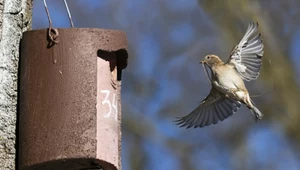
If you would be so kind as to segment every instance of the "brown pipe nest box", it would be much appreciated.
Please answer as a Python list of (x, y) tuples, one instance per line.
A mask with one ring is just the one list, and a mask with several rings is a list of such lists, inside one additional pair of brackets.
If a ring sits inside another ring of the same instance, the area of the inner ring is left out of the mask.
[(25, 32), (22, 39), (20, 48), (19, 93), (18, 162), (19, 169), (24, 170), (77, 170), (92, 169), (115, 170), (120, 169), (121, 139), (121, 75), (122, 71), (127, 65), (127, 43), (126, 36), (122, 31), (88, 28), (74, 28), (70, 29), (57, 29), (58, 36), (53, 43), (48, 37), (48, 30), (44, 29)]

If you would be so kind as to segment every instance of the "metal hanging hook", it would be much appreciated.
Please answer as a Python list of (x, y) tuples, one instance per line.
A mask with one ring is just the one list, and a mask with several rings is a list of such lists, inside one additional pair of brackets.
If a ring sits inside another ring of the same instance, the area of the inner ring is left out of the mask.
[(51, 46), (58, 43), (58, 42), (57, 38), (59, 34), (57, 29), (54, 29), (52, 26), (52, 22), (48, 8), (46, 1), (47, 0), (43, 0), (45, 9), (48, 19), (49, 23), (48, 36), (51, 42)]

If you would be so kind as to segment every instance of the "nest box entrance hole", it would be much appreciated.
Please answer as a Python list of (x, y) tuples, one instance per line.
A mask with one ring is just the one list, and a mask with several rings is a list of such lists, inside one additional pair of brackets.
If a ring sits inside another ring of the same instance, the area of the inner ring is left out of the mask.
[(125, 49), (121, 49), (116, 51), (107, 51), (99, 49), (97, 52), (97, 56), (103, 59), (104, 60), (109, 62), (110, 69), (111, 75), (113, 80), (117, 81), (121, 81), (122, 74), (122, 70), (126, 68), (127, 66), (127, 62), (128, 54), (126, 50)]

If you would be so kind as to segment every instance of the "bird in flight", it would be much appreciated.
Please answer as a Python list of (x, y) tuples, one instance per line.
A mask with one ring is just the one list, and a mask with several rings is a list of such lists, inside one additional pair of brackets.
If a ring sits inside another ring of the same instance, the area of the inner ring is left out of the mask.
[(262, 119), (263, 115), (256, 107), (250, 97), (247, 88), (246, 88), (243, 80), (250, 81), (258, 78), (260, 69), (262, 64), (263, 48), (264, 47), (261, 34), (257, 33), (258, 23), (251, 22), (248, 27), (245, 34), (236, 47), (232, 51), (228, 60), (224, 62), (217, 56), (212, 54), (206, 56), (200, 63), (205, 67), (207, 65), (211, 72), (211, 77), (209, 77), (212, 87), (208, 96), (202, 101), (198, 107), (189, 114), (183, 117), (180, 117), (176, 120), (177, 124), (187, 128), (193, 127), (195, 128), (207, 126), (212, 124), (216, 124), (220, 121), (222, 121), (230, 116), (238, 110), (242, 104), (246, 105), (253, 115), (256, 121)]

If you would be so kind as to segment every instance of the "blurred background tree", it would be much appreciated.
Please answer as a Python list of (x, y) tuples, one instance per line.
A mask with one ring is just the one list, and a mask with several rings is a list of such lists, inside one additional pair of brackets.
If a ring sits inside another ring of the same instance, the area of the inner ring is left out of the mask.
[[(280, 170), (284, 169), (295, 170), (300, 169), (300, 122), (300, 105), (299, 80), (300, 71), (299, 67), (300, 41), (300, 19), (296, 19), (300, 14), (300, 0), (267, 0), (263, 1), (253, 0), (230, 0), (226, 1), (214, 0), (174, 0), (170, 1), (164, 0), (143, 1), (131, 0), (111, 0), (107, 1), (83, 0), (74, 0), (69, 2), (75, 27), (92, 27), (124, 30), (128, 36), (130, 55), (128, 68), (124, 71), (122, 89), (123, 117), (122, 165), (124, 170), (164, 170), (168, 169), (177, 170), (241, 170), (265, 169)], [(231, 50), (238, 42), (244, 33), (250, 21), (257, 21), (260, 25), (259, 30), (264, 38), (265, 50), (262, 72), (258, 80), (246, 84), (251, 94), (260, 94), (275, 87), (274, 91), (253, 100), (265, 115), (262, 121), (255, 123), (249, 110), (243, 107), (234, 115), (224, 121), (212, 126), (199, 129), (181, 129), (173, 123), (174, 117), (182, 116), (193, 110), (208, 93), (210, 89), (210, 84), (205, 78), (202, 68), (198, 63), (206, 54), (213, 53), (219, 55), (225, 61), (228, 57)], [(69, 27), (68, 18), (62, 0), (53, 0), (48, 2), (53, 22), (55, 27)], [(48, 27), (48, 21), (41, 1), (35, 0), (34, 4), (33, 17), (33, 29)]]

